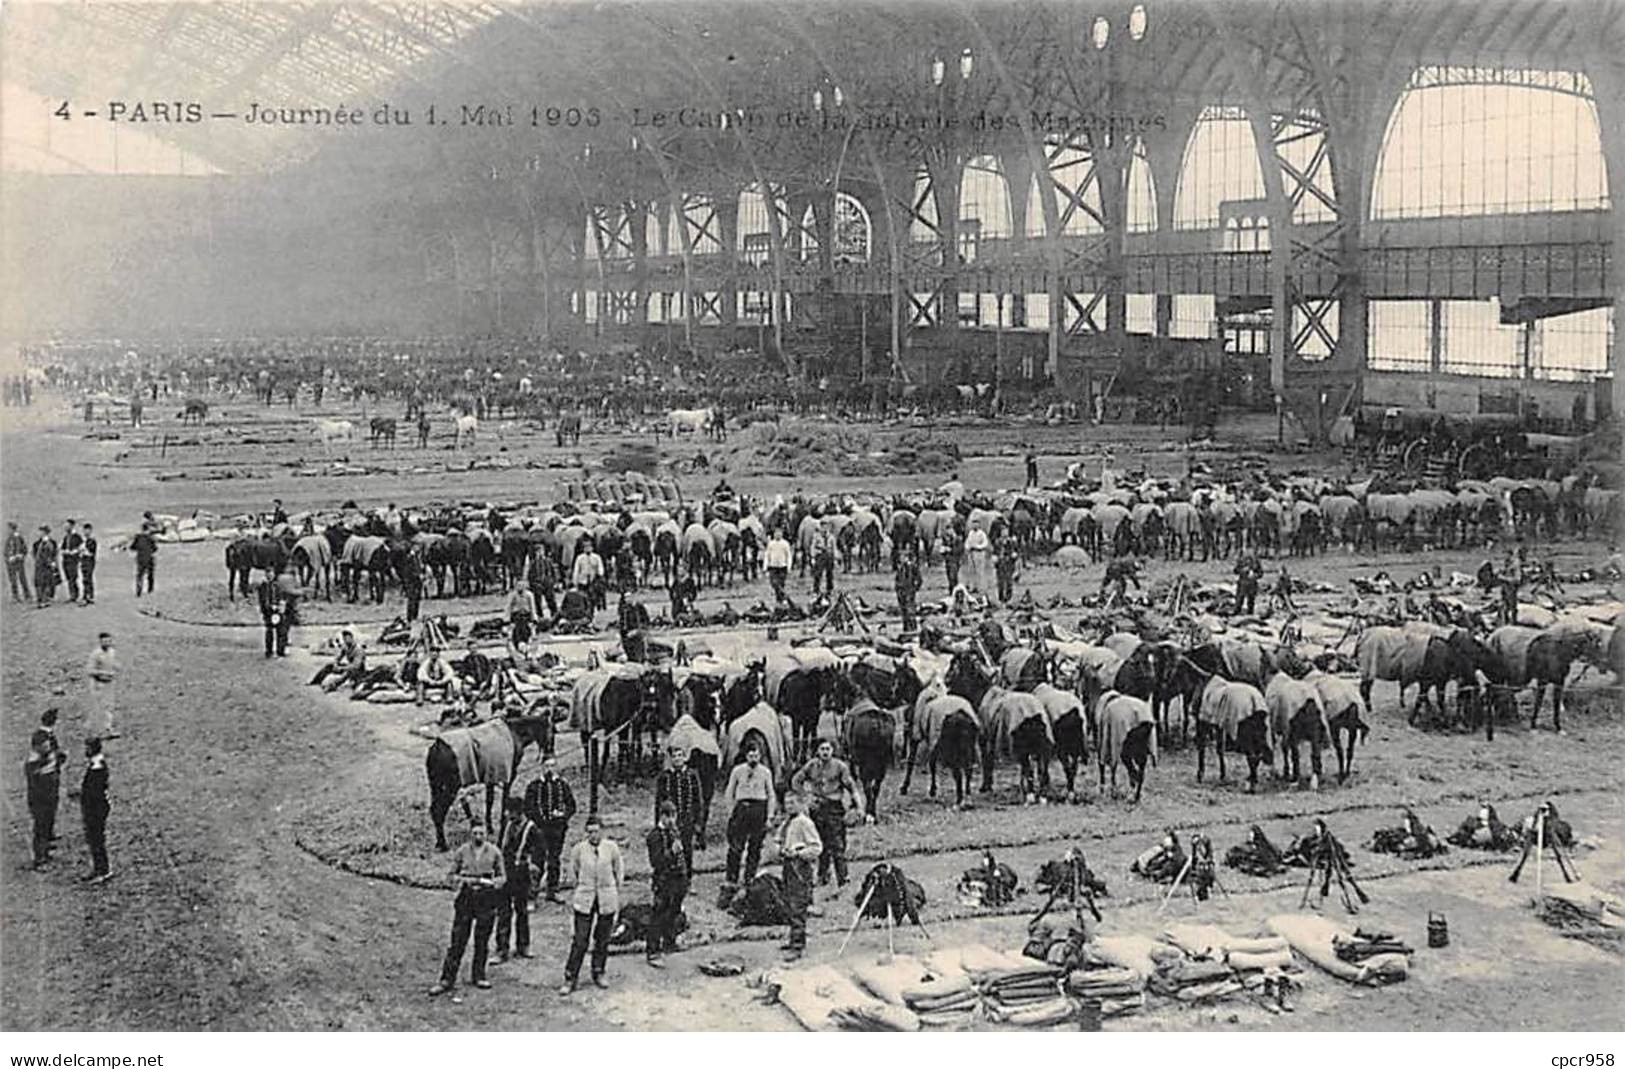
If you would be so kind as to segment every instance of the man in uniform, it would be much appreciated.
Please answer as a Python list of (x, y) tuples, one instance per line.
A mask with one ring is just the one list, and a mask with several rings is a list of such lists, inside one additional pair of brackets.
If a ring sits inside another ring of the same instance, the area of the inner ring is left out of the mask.
[(558, 603), (556, 594), (559, 577), (558, 565), (551, 552), (546, 546), (538, 544), (533, 550), (530, 561), (528, 581), (535, 599), (537, 611), (545, 601), (551, 618), (558, 616)]
[(264, 657), (285, 656), (292, 623), (293, 600), (283, 588), (280, 574), (267, 571), (265, 579), (261, 583), (257, 592), (258, 604), (264, 627)]
[(150, 523), (143, 522), (142, 528), (131, 541), (131, 549), (135, 556), (135, 595), (141, 597), (143, 579), (145, 579), (147, 593), (151, 594), (153, 590), (157, 544)]
[(97, 564), (98, 544), (94, 536), (92, 525), (87, 522), (82, 526), (82, 540), (80, 544), (79, 569), (80, 574), (83, 606), (93, 605), (95, 598), (95, 572)]
[(103, 883), (111, 878), (106, 843), (106, 824), (110, 809), (108, 797), (109, 773), (101, 739), (93, 737), (85, 740), (86, 765), (79, 792), (80, 806), (87, 844), (92, 860), (92, 871), (82, 879), (86, 882)]
[(87, 716), (87, 735), (95, 738), (108, 739), (120, 737), (115, 727), (115, 686), (119, 665), (111, 633), (104, 631), (98, 635), (98, 643), (89, 656), (87, 662), (87, 675), (89, 682), (89, 696)]
[(30, 752), (24, 767), (28, 806), (32, 821), (32, 867), (39, 870), (51, 860), (52, 842), (56, 839), (55, 823), (60, 791), (60, 772), (64, 759), (52, 732), (45, 728), (35, 729), (31, 739)]
[(1234, 569), (1237, 578), (1236, 589), (1236, 615), (1254, 615), (1256, 611), (1256, 601), (1259, 583), (1262, 576), (1262, 568), (1254, 554), (1246, 553), (1239, 558)]
[(904, 550), (899, 557), (894, 579), (895, 588), (902, 620), (902, 627), (905, 632), (914, 631), (917, 625), (916, 597), (922, 583), (919, 566), (912, 550)]
[(808, 795), (811, 803), (811, 820), (816, 826), (821, 845), (818, 869), (818, 883), (825, 886), (833, 867), (838, 887), (843, 887), (848, 879), (846, 852), (846, 809), (848, 804), (857, 805), (858, 787), (847, 763), (834, 756), (834, 742), (828, 738), (818, 741), (816, 754), (792, 778), (791, 788), (795, 793)]
[(645, 837), (651, 872), (651, 886), (653, 897), (652, 917), (646, 937), (646, 960), (651, 967), (663, 967), (662, 954), (677, 949), (677, 924), (691, 876), (691, 868), (686, 859), (677, 823), (679, 812), (669, 799), (658, 803), (656, 824)]
[(724, 897), (731, 898), (733, 889), (749, 884), (756, 874), (766, 829), (776, 816), (776, 794), (771, 771), (761, 763), (761, 750), (754, 742), (746, 751), (745, 762), (732, 768), (724, 794), (724, 801), (729, 815), (727, 829), (728, 848), (725, 871)]
[(812, 593), (814, 598), (818, 597), (821, 586), (827, 596), (833, 596), (835, 565), (835, 536), (827, 523), (820, 523), (813, 535), (811, 548), (812, 566)]
[(1025, 456), (1025, 469), (1026, 477), (1025, 488), (1030, 489), (1038, 488), (1039, 483), (1038, 462), (1035, 454), (1030, 451)]
[(951, 522), (944, 525), (939, 536), (941, 544), (946, 578), (949, 591), (952, 592), (959, 584), (959, 576), (963, 558), (963, 542), (956, 524)]
[(1107, 565), (1103, 578), (1101, 592), (1103, 593), (1109, 588), (1114, 588), (1108, 604), (1122, 604), (1126, 599), (1127, 586), (1132, 583), (1136, 590), (1140, 590), (1139, 573), (1139, 562), (1132, 557), (1125, 557), (1112, 560)]
[(558, 902), (561, 857), (569, 823), (577, 808), (570, 786), (557, 772), (556, 758), (550, 754), (543, 757), (541, 774), (527, 786), (524, 800), (526, 813), (537, 829), (541, 854), (539, 865), (544, 873), (546, 899), (551, 902)]
[(823, 857), (823, 842), (816, 824), (807, 816), (807, 802), (801, 794), (792, 793), (785, 798), (790, 817), (781, 830), (779, 843), (782, 863), (782, 878), (785, 901), (790, 913), (788, 939), (782, 947), (791, 961), (799, 958), (806, 948), (806, 921), (813, 894), (813, 865)]
[(502, 842), (502, 850), (505, 879), (502, 885), (495, 930), (496, 956), (498, 963), (509, 960), (510, 930), (513, 937), (513, 957), (530, 958), (530, 936), (529, 911), (532, 888), (531, 867), (539, 855), (540, 837), (532, 820), (526, 815), (524, 802), (518, 796), (505, 799), (507, 814), (506, 829)]
[(60, 545), (61, 572), (68, 591), (68, 602), (72, 604), (80, 600), (79, 575), (79, 564), (83, 539), (78, 531), (74, 520), (68, 519), (65, 523), (63, 538)]
[(475, 988), (491, 988), (486, 972), (490, 940), (496, 921), (505, 875), (502, 853), (488, 839), (484, 824), (476, 820), (471, 824), (470, 838), (454, 852), (450, 873), (455, 890), (453, 927), (439, 982), (429, 991), (431, 997), (453, 990), (471, 932), (475, 943), (470, 977)]
[(21, 535), (17, 522), (9, 522), (5, 547), (6, 563), (12, 603), (25, 602), (33, 598), (28, 583), (26, 565), (28, 546), (25, 538)]
[(39, 535), (32, 547), (34, 562), (34, 589), (37, 607), (46, 607), (52, 603), (58, 579), (58, 548), (47, 525), (41, 525)]
[(655, 802), (657, 819), (662, 804), (669, 803), (674, 807), (674, 825), (681, 843), (686, 873), (691, 876), (693, 869), (693, 852), (698, 838), (703, 849), (703, 831), (698, 827), (704, 804), (702, 783), (697, 771), (689, 767), (687, 750), (680, 746), (672, 746), (669, 751), (670, 757), (669, 767), (661, 772), (656, 781)]
[(409, 552), (404, 555), (397, 565), (396, 570), (400, 578), (403, 596), (405, 600), (405, 619), (408, 624), (416, 622), (419, 615), (424, 583), (422, 562), (418, 552)]
[(1014, 538), (1007, 535), (1000, 539), (996, 552), (995, 565), (998, 599), (1000, 603), (1008, 605), (1012, 599), (1014, 581), (1019, 565), (1019, 556)]

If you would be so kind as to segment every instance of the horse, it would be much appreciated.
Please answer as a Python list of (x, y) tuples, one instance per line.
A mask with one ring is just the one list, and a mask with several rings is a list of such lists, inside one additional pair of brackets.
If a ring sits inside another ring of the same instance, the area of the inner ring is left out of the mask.
[(973, 706), (963, 697), (946, 693), (940, 684), (921, 693), (914, 703), (907, 741), (907, 770), (900, 794), (908, 794), (917, 752), (922, 743), (925, 749), (930, 775), (929, 797), (935, 797), (937, 792), (936, 773), (939, 760), (953, 775), (956, 794), (955, 808), (965, 806), (980, 751), (980, 722)]
[(682, 538), (682, 532), (675, 521), (668, 520), (661, 523), (654, 532), (652, 551), (653, 560), (661, 569), (667, 589), (671, 587), (681, 566), (679, 543)]
[(1068, 801), (1077, 802), (1076, 777), (1079, 766), (1087, 757), (1087, 741), (1085, 706), (1078, 696), (1046, 682), (1033, 687), (1032, 695), (1044, 704), (1051, 727), (1055, 753), (1059, 760), (1066, 779)]
[(572, 445), (579, 445), (581, 434), (581, 417), (579, 413), (572, 412), (561, 415), (555, 431), (556, 444), (558, 448), (564, 448), (567, 441)]
[[(641, 759), (644, 732), (648, 731), (657, 743), (660, 734), (671, 730), (675, 723), (675, 687), (670, 669), (622, 664), (592, 670), (579, 677), (573, 685), (570, 706), (570, 726), (579, 732), (584, 752), (591, 753), (590, 742), (594, 732), (602, 733), (606, 747), (610, 739), (618, 737), (616, 767), (622, 773)], [(591, 770), (596, 777), (608, 763), (604, 753), (599, 753), (597, 767)], [(655, 717), (650, 721), (647, 711), (652, 706)]]
[(454, 448), (462, 448), (465, 437), (470, 448), (474, 446), (479, 423), (478, 417), (471, 413), (455, 416), (454, 423)]
[[(1182, 697), (1183, 719), (1187, 726), (1195, 702), (1190, 692), (1192, 686), (1178, 670), (1183, 658), (1177, 647), (1168, 642), (1140, 642), (1125, 654), (1116, 674), (1114, 689), (1123, 694), (1146, 700), (1152, 710), (1160, 743), (1168, 745), (1167, 707), (1174, 697)], [(1185, 735), (1182, 724), (1181, 739)]]
[(827, 695), (841, 699), (849, 688), (838, 661), (832, 654), (818, 659), (814, 650), (805, 650), (796, 658), (773, 657), (768, 660), (764, 672), (764, 695), (767, 701), (791, 721), (793, 757), (804, 760), (815, 746), (818, 724)]
[(1265, 696), (1250, 684), (1230, 681), (1217, 674), (1209, 676), (1202, 690), (1196, 713), (1197, 781), (1201, 782), (1205, 773), (1205, 760), (1208, 739), (1212, 738), (1219, 765), (1219, 782), (1226, 781), (1225, 755), (1227, 749), (1242, 753), (1249, 764), (1248, 793), (1256, 792), (1258, 766), (1265, 760), (1273, 761), (1273, 729)]
[(193, 423), (200, 425), (208, 419), (209, 407), (207, 402), (196, 399), (186, 401), (176, 417), (184, 425)]
[(356, 428), (350, 420), (314, 420), (313, 425), (314, 432), (321, 442), (325, 453), (330, 453), (332, 442), (339, 441), (354, 443), (356, 439)]
[(1339, 784), (1345, 782), (1352, 771), (1352, 763), (1356, 739), (1363, 741), (1370, 731), (1362, 719), (1366, 706), (1355, 681), (1316, 670), (1305, 676), (1305, 681), (1314, 684), (1319, 695), (1323, 715), (1330, 730), (1332, 744), (1337, 756)]
[[(1493, 690), (1515, 707), (1516, 695), (1523, 687), (1532, 683), (1535, 688), (1535, 699), (1530, 720), (1530, 730), (1536, 728), (1545, 691), (1549, 685), (1552, 691), (1554, 729), (1562, 735), (1561, 715), (1564, 686), (1574, 661), (1580, 659), (1595, 661), (1605, 668), (1601, 636), (1595, 631), (1542, 632), (1515, 625), (1505, 625), (1490, 633), (1487, 644), (1499, 662), (1501, 680)], [(1494, 708), (1486, 711), (1487, 737), (1493, 738)]]
[(698, 409), (674, 409), (669, 411), (668, 416), (672, 437), (677, 437), (682, 431), (687, 430), (698, 435), (711, 433), (715, 417), (714, 409), (709, 407)]
[[(1011, 691), (993, 685), (987, 689), (978, 704), (982, 722), (995, 724), (997, 751), (1011, 753), (1019, 765), (1023, 797), (1029, 805), (1044, 799), (1049, 787), (1049, 765), (1054, 748), (1054, 740), (1046, 705), (1033, 694)], [(990, 780), (983, 785), (990, 788)]]
[(1274, 674), (1264, 691), (1272, 732), (1280, 744), (1283, 774), (1296, 783), (1302, 783), (1300, 745), (1306, 741), (1310, 746), (1311, 766), (1310, 788), (1319, 790), (1322, 748), (1330, 743), (1331, 733), (1325, 718), (1318, 688), (1312, 683), (1294, 678), (1285, 671)]
[(332, 601), (332, 574), (334, 558), (330, 543), (325, 537), (318, 535), (308, 535), (298, 539), (291, 550), (289, 560), (296, 570), (302, 588), (314, 584), (317, 591), (324, 594), (328, 601)]
[(892, 712), (882, 709), (867, 697), (861, 697), (845, 714), (842, 727), (843, 744), (864, 797), (864, 822), (871, 824), (876, 822), (878, 800), (883, 780), (895, 757), (895, 739), (898, 729), (898, 719)]
[(1116, 774), (1119, 765), (1125, 768), (1134, 789), (1134, 802), (1138, 803), (1141, 797), (1148, 760), (1154, 760), (1156, 751), (1155, 724), (1149, 703), (1143, 699), (1108, 689), (1097, 699), (1095, 719), (1099, 727), (1100, 741), (1097, 751), (1100, 790), (1105, 792), (1108, 767), (1111, 774), (1111, 794), (1118, 797)]
[(687, 566), (687, 573), (697, 585), (705, 585), (708, 578), (713, 586), (717, 581), (717, 548), (711, 533), (700, 523), (692, 523), (683, 532), (681, 538), (682, 557)]
[(1435, 692), (1438, 711), (1442, 715), (1445, 709), (1445, 689), (1449, 682), (1457, 681), (1459, 705), (1463, 687), (1472, 690), (1477, 686), (1477, 666), (1465, 657), (1459, 643), (1454, 645), (1450, 642), (1451, 630), (1433, 625), (1415, 623), (1403, 628), (1383, 626), (1367, 628), (1356, 641), (1355, 658), (1360, 668), (1360, 697), (1371, 708), (1371, 691), (1375, 680), (1394, 681), (1399, 685), (1400, 709), (1404, 711), (1404, 690), (1413, 683), (1420, 684), (1417, 699), (1406, 722), (1413, 725), (1430, 689)]
[(369, 576), (369, 594), (373, 603), (382, 603), (384, 598), (384, 585), (389, 563), (386, 539), (380, 536), (368, 535), (356, 535), (347, 540), (338, 563), (339, 570), (344, 579), (348, 592), (348, 600), (352, 603), (357, 602), (360, 592), (361, 575), (365, 571)]
[(424, 761), (430, 789), (430, 814), (436, 837), (436, 850), (445, 851), (448, 847), (444, 832), (445, 818), (453, 803), (465, 787), (485, 785), (485, 826), (490, 829), (493, 797), (498, 786), (503, 790), (504, 807), (526, 747), (535, 744), (544, 755), (552, 749), (553, 725), (549, 717), (526, 717), (503, 720), (488, 720), (475, 726), (450, 729), (430, 744)]
[(469, 578), (470, 542), (460, 529), (454, 528), (441, 535), (419, 535), (423, 547), (424, 563), (436, 581), (436, 597), (445, 597), (446, 578), (449, 571), (452, 580), (454, 597), (465, 596), (465, 589)]
[(381, 440), (386, 441), (391, 448), (395, 447), (397, 429), (396, 420), (392, 418), (377, 417), (370, 420), (369, 427), (369, 435), (371, 443), (375, 449)]
[(235, 601), (234, 586), (246, 598), (250, 597), (250, 574), (256, 567), (272, 575), (280, 573), (286, 566), (289, 552), (282, 542), (267, 536), (238, 538), (227, 544), (224, 555), (228, 576), (228, 599)]

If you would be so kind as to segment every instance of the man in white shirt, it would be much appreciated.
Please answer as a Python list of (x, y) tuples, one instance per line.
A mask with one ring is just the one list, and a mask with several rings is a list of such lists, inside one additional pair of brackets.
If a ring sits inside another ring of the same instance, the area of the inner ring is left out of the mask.
[(569, 866), (574, 882), (572, 901), (574, 928), (565, 973), (565, 981), (558, 993), (568, 997), (576, 988), (581, 966), (591, 941), (591, 972), (593, 984), (601, 988), (609, 987), (603, 975), (607, 964), (609, 938), (615, 927), (624, 875), (623, 859), (617, 843), (603, 838), (601, 819), (595, 814), (588, 817), (585, 826), (587, 839), (575, 845), (570, 855)]
[(768, 574), (777, 605), (785, 600), (785, 585), (793, 556), (791, 544), (784, 537), (782, 527), (775, 530), (764, 551), (763, 562)]
[(90, 654), (87, 664), (89, 696), (86, 737), (108, 739), (120, 737), (114, 727), (114, 687), (119, 665), (111, 634), (103, 631), (99, 636), (98, 645)]
[(572, 580), (574, 585), (585, 592), (593, 609), (602, 609), (607, 607), (604, 597), (604, 586), (603, 582), (604, 570), (602, 560), (591, 543), (587, 541), (573, 563)]

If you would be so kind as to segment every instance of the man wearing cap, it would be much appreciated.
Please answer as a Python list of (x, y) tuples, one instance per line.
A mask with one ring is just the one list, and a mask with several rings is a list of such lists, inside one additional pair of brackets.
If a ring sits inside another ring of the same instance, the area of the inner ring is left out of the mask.
[(106, 824), (110, 809), (108, 796), (109, 774), (101, 738), (90, 737), (85, 740), (86, 765), (79, 791), (79, 798), (86, 841), (92, 860), (92, 871), (82, 879), (86, 882), (103, 883), (111, 878), (106, 843)]
[(54, 599), (54, 593), (59, 578), (58, 565), (58, 547), (47, 525), (41, 525), (39, 535), (32, 547), (34, 562), (34, 583), (37, 607), (47, 607)]
[(264, 654), (267, 659), (274, 655), (285, 658), (292, 623), (291, 599), (283, 589), (280, 582), (280, 574), (267, 571), (265, 579), (260, 584), (257, 594), (259, 608), (264, 627)]
[(572, 940), (565, 971), (565, 980), (559, 992), (563, 997), (572, 994), (577, 985), (581, 966), (591, 941), (591, 976), (596, 987), (608, 988), (604, 975), (607, 963), (609, 938), (615, 927), (624, 875), (624, 866), (619, 846), (612, 840), (604, 839), (601, 819), (595, 813), (586, 820), (586, 839), (576, 844), (571, 854), (570, 868), (575, 889), (572, 898), (573, 920)]
[(703, 849), (703, 830), (698, 827), (704, 804), (702, 782), (697, 771), (689, 767), (687, 749), (673, 745), (669, 751), (670, 757), (669, 767), (661, 772), (657, 779), (655, 795), (656, 816), (663, 803), (670, 802), (675, 810), (674, 824), (682, 847), (686, 874), (692, 875), (694, 850), (697, 836)]
[(130, 547), (135, 556), (135, 597), (140, 597), (142, 593), (142, 584), (144, 578), (147, 594), (153, 591), (157, 545), (151, 520), (143, 522), (141, 529), (133, 538)]
[(64, 535), (60, 544), (60, 554), (61, 570), (68, 592), (68, 603), (74, 603), (80, 600), (79, 577), (79, 563), (82, 545), (82, 537), (76, 529), (76, 522), (72, 519), (65, 520)]
[(545, 871), (545, 894), (548, 901), (557, 902), (561, 859), (569, 822), (578, 808), (568, 782), (558, 775), (556, 758), (549, 753), (542, 759), (542, 773), (527, 786), (524, 799), (526, 814), (537, 827), (541, 854), (540, 867)]
[(651, 885), (653, 897), (652, 917), (646, 937), (646, 960), (651, 967), (663, 967), (662, 954), (677, 949), (677, 925), (688, 888), (691, 873), (677, 826), (678, 811), (670, 799), (658, 803), (656, 824), (647, 834), (646, 841), (651, 871)]
[(83, 525), (79, 553), (79, 570), (82, 593), (82, 604), (86, 606), (93, 605), (95, 598), (95, 573), (97, 562), (98, 544), (94, 536), (92, 525), (88, 522)]
[(912, 550), (905, 550), (899, 558), (894, 578), (894, 583), (902, 621), (902, 627), (905, 632), (912, 631), (916, 628), (916, 596), (923, 583), (919, 567)]
[(26, 540), (21, 534), (17, 522), (9, 522), (5, 545), (5, 557), (12, 602), (25, 602), (33, 598), (28, 583), (26, 567), (28, 548)]
[(806, 812), (807, 804), (804, 795), (793, 792), (785, 798), (790, 817), (781, 830), (779, 843), (782, 863), (782, 877), (785, 901), (790, 913), (788, 938), (782, 948), (792, 960), (801, 956), (806, 946), (806, 920), (812, 900), (812, 886), (813, 866), (822, 855), (823, 843), (816, 825)]
[(60, 791), (60, 772), (64, 759), (51, 730), (42, 727), (34, 732), (31, 738), (30, 753), (24, 764), (28, 806), (32, 821), (32, 868), (39, 869), (49, 862), (55, 831), (55, 823)]
[(497, 960), (502, 963), (509, 959), (509, 933), (513, 933), (513, 957), (530, 958), (530, 935), (529, 912), (532, 887), (532, 867), (539, 857), (540, 837), (533, 822), (525, 813), (524, 801), (517, 797), (509, 797), (504, 801), (508, 816), (502, 842), (503, 861), (506, 878), (503, 884), (495, 931)]
[(474, 942), (471, 978), (474, 987), (485, 989), (491, 986), (486, 976), (490, 939), (495, 925), (505, 873), (502, 854), (487, 838), (486, 828), (479, 820), (471, 824), (469, 840), (460, 845), (452, 857), (451, 878), (455, 890), (453, 927), (439, 982), (428, 992), (432, 997), (453, 990), (471, 932)]
[(87, 659), (87, 672), (89, 696), (86, 731), (88, 737), (106, 739), (119, 737), (114, 725), (115, 699), (114, 687), (119, 665), (111, 633), (103, 631), (99, 635), (97, 644)]

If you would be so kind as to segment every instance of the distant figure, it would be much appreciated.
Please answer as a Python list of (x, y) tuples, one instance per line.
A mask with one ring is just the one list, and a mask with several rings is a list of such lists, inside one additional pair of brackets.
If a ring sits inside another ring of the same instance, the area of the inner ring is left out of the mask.
[(111, 633), (103, 631), (99, 634), (97, 647), (92, 650), (87, 663), (89, 694), (86, 734), (89, 738), (108, 739), (120, 737), (115, 728), (115, 685), (119, 664)]
[(55, 839), (55, 823), (60, 791), (60, 769), (64, 761), (52, 732), (43, 728), (35, 731), (31, 739), (30, 752), (24, 766), (28, 806), (32, 821), (32, 869), (41, 869), (51, 861), (52, 843)]
[(141, 529), (133, 538), (130, 547), (135, 556), (135, 597), (141, 597), (144, 578), (147, 592), (149, 596), (153, 591), (155, 571), (155, 556), (157, 552), (157, 545), (151, 524), (144, 522)]
[(1038, 463), (1035, 453), (1029, 452), (1025, 456), (1025, 463), (1026, 479), (1025, 488), (1030, 489), (1037, 488), (1039, 484)]
[(81, 783), (79, 794), (80, 805), (87, 846), (91, 855), (92, 869), (82, 880), (100, 885), (111, 878), (106, 841), (106, 826), (110, 808), (108, 795), (109, 773), (101, 739), (92, 737), (85, 740), (86, 766)]
[(26, 565), (28, 553), (28, 546), (25, 538), (21, 535), (17, 522), (9, 522), (5, 545), (6, 564), (12, 603), (28, 602), (32, 597), (28, 582)]

